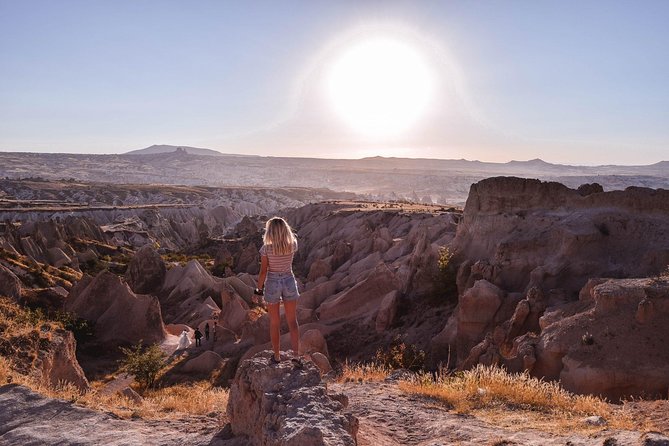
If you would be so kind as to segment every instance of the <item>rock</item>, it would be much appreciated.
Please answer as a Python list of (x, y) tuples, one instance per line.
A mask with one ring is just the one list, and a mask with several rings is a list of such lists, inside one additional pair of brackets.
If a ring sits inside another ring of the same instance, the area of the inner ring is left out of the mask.
[(305, 355), (317, 352), (329, 357), (327, 342), (319, 329), (311, 329), (303, 332), (300, 339), (300, 353)]
[(640, 440), (640, 446), (669, 446), (669, 437), (668, 437), (657, 432), (648, 432), (644, 434)]
[(232, 289), (228, 287), (223, 289), (221, 292), (222, 305), (219, 317), (219, 325), (230, 330), (239, 335), (241, 334), (243, 325), (247, 320), (247, 316), (249, 309), (248, 304)]
[(577, 191), (581, 196), (585, 196), (590, 195), (595, 193), (599, 193), (603, 192), (603, 188), (600, 184), (596, 183), (587, 183), (589, 184), (584, 184), (578, 187)]
[(141, 404), (143, 401), (143, 399), (136, 391), (129, 387), (126, 387), (121, 390), (120, 389), (117, 393), (125, 397), (129, 400), (136, 404)]
[(72, 264), (72, 259), (64, 253), (62, 249), (55, 247), (47, 250), (49, 263), (56, 268), (60, 268), (63, 266)]
[(286, 445), (297, 446), (342, 445), (351, 446), (355, 445), (358, 425), (357, 419), (349, 413), (343, 411), (344, 405), (328, 395), (325, 384), (321, 382), (319, 370), (310, 362), (304, 362), (302, 368), (297, 368), (288, 360), (275, 365), (270, 363), (271, 351), (264, 351), (245, 361), (240, 365), (231, 387), (227, 411), (233, 433), (238, 436), (246, 436), (250, 444), (259, 445)]
[(492, 329), (492, 323), (495, 315), (502, 304), (504, 296), (503, 291), (493, 284), (485, 280), (478, 280), (460, 299), (456, 312), (457, 316), (457, 335), (456, 342), (458, 358), (466, 356), (470, 349), (475, 345), (482, 340), (487, 329)]
[(204, 446), (217, 444), (212, 441), (212, 431), (217, 424), (204, 419), (199, 423), (208, 427), (202, 430), (192, 429), (192, 422), (163, 424), (140, 420), (123, 420), (110, 413), (84, 408), (63, 400), (47, 398), (22, 386), (11, 384), (0, 387), (0, 445), (95, 445), (116, 446), (141, 445), (181, 446), (185, 444), (192, 446)]
[(318, 259), (311, 264), (307, 278), (307, 281), (311, 282), (321, 277), (329, 277), (332, 273), (332, 269), (329, 263), (322, 259)]
[(141, 340), (147, 344), (162, 341), (165, 337), (166, 333), (161, 314), (161, 308), (157, 298), (152, 296), (133, 293), (127, 284), (123, 283), (120, 278), (108, 271), (103, 271), (91, 281), (83, 281), (81, 286), (74, 286), (66, 302), (66, 310), (74, 313), (78, 316), (94, 323), (95, 336), (96, 340), (102, 343), (115, 345), (123, 343), (135, 344)]
[(76, 342), (72, 333), (65, 330), (56, 330), (52, 335), (47, 349), (40, 350), (36, 364), (41, 370), (42, 380), (47, 386), (54, 387), (66, 383), (70, 383), (83, 392), (89, 389), (89, 384), (76, 358)]
[(399, 291), (395, 290), (385, 295), (382, 300), (375, 321), (375, 326), (377, 333), (381, 333), (387, 330), (393, 323), (396, 315), (399, 302)]
[(387, 266), (383, 265), (374, 270), (367, 279), (359, 283), (337, 297), (326, 301), (322, 303), (318, 310), (319, 316), (321, 320), (335, 320), (345, 318), (350, 319), (361, 316), (376, 311), (380, 304), (384, 296), (390, 292), (398, 289), (398, 282), (396, 277)]
[(180, 371), (184, 373), (203, 375), (208, 375), (222, 365), (223, 361), (220, 355), (212, 351), (206, 351), (196, 357), (187, 361), (181, 369)]
[(166, 272), (166, 267), (164, 261), (154, 248), (149, 245), (145, 245), (137, 251), (128, 266), (125, 278), (129, 286), (135, 293), (142, 294), (149, 294), (153, 293), (162, 287)]
[[(576, 191), (558, 183), (510, 177), (487, 178), (472, 185), (461, 223), (451, 246), (454, 264), (460, 265), (458, 285), (467, 287), (473, 284), (468, 278), (473, 261), (484, 260), (490, 262), (492, 275), (489, 281), (507, 292), (524, 292), (530, 284), (545, 290), (561, 288), (574, 297), (591, 277), (644, 277), (661, 271), (669, 261), (669, 253), (666, 249), (669, 230), (669, 219), (657, 217), (669, 213), (669, 191), (630, 187), (625, 190), (602, 192), (595, 186)], [(459, 288), (461, 295), (467, 288)]]
[(605, 426), (607, 423), (605, 419), (603, 417), (599, 416), (590, 416), (585, 418), (584, 418), (580, 421), (584, 424), (590, 425), (593, 426)]
[(329, 373), (332, 369), (331, 365), (327, 357), (322, 353), (318, 352), (314, 352), (309, 355), (312, 361), (319, 369), (322, 375)]
[(11, 298), (20, 303), (21, 297), (21, 283), (17, 276), (11, 271), (7, 268), (0, 264), (0, 294)]

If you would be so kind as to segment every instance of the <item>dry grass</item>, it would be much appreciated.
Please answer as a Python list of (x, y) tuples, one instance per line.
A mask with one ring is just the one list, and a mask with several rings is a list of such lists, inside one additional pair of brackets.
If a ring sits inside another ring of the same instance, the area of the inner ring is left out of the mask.
[(365, 363), (367, 364), (351, 363), (345, 362), (342, 369), (342, 373), (338, 380), (340, 382), (380, 382), (386, 379), (392, 371), (389, 367), (378, 363)]
[(122, 418), (139, 417), (145, 419), (180, 419), (192, 416), (202, 416), (214, 413), (224, 413), (226, 409), (228, 400), (228, 390), (218, 387), (213, 387), (209, 382), (204, 381), (186, 385), (182, 384), (160, 389), (148, 390), (142, 393), (142, 402), (134, 401), (122, 395), (104, 392), (104, 383), (92, 383), (91, 390), (82, 394), (73, 384), (65, 383), (54, 387), (46, 386), (38, 382), (31, 377), (17, 373), (12, 369), (10, 361), (6, 358), (0, 356), (0, 383), (5, 384), (11, 376), (11, 382), (27, 387), (36, 392), (47, 397), (69, 401), (77, 405), (100, 411), (110, 412)]
[(528, 422), (519, 423), (518, 417), (532, 420), (531, 426), (537, 428), (566, 430), (576, 428), (585, 429), (581, 419), (587, 416), (600, 416), (606, 420), (609, 427), (625, 429), (633, 428), (635, 424), (623, 407), (615, 406), (597, 397), (572, 394), (560, 387), (559, 383), (543, 381), (525, 374), (511, 374), (500, 368), (479, 365), (473, 369), (453, 375), (442, 373), (435, 378), (431, 375), (418, 375), (414, 380), (401, 382), (400, 387), (404, 392), (434, 398), (449, 405), (458, 413), (474, 413), (508, 427), (528, 428)]

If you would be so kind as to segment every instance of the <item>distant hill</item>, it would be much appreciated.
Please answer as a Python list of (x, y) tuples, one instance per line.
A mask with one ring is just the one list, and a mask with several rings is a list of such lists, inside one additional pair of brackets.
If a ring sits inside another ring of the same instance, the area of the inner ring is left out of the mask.
[(162, 145), (152, 145), (152, 146), (142, 149), (130, 151), (125, 153), (127, 155), (144, 155), (168, 153), (172, 153), (180, 149), (185, 150), (188, 154), (199, 155), (222, 156), (221, 152), (215, 150), (203, 148), (199, 148), (184, 146)]

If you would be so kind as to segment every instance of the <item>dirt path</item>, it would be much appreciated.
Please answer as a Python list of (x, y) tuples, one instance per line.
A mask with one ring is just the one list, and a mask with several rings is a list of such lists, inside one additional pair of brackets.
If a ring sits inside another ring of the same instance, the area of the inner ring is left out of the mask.
[(405, 394), (393, 383), (346, 383), (344, 384), (329, 384), (332, 391), (343, 392), (349, 396), (349, 409), (359, 418), (358, 446), (391, 446), (406, 445), (427, 446), (450, 445), (473, 445), (508, 446), (512, 445), (537, 446), (567, 445), (571, 446), (600, 445), (612, 446), (645, 445), (643, 435), (638, 432), (604, 430), (588, 436), (576, 434), (560, 435), (519, 427), (518, 432), (489, 424), (473, 416), (461, 415), (450, 412), (442, 406), (428, 399)]

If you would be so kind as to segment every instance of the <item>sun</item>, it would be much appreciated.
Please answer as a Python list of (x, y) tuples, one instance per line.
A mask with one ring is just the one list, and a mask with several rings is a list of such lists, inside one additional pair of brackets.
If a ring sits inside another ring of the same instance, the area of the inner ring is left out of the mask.
[(433, 85), (431, 73), (420, 54), (409, 45), (399, 40), (385, 37), (376, 37), (362, 41), (350, 47), (337, 58), (331, 68), (327, 80), (327, 88), (330, 100), (337, 114), (355, 130), (373, 139), (383, 139), (401, 134), (413, 126), (425, 112), (430, 101)]

